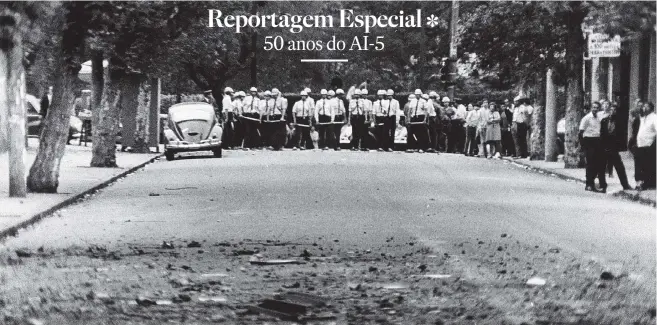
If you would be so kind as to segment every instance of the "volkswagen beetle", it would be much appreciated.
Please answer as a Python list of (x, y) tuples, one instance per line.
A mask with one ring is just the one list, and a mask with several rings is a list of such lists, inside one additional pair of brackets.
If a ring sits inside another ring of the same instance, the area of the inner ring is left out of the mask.
[(182, 152), (199, 151), (212, 151), (215, 157), (221, 158), (222, 154), (222, 128), (215, 114), (213, 106), (207, 103), (197, 102), (191, 102), (189, 103), (182, 103), (171, 106), (168, 113), (168, 127), (164, 131), (166, 139), (165, 150), (165, 156), (167, 160), (173, 160), (176, 153)]

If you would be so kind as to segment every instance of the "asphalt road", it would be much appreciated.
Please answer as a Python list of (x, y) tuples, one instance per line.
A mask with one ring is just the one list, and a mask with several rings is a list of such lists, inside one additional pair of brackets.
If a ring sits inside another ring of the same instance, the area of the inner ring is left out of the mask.
[[(602, 194), (585, 192), (582, 185), (529, 171), (504, 161), (443, 154), (331, 151), (227, 151), (221, 159), (196, 154), (170, 162), (161, 160), (121, 180), (84, 201), (46, 219), (2, 243), (0, 252), (13, 253), (17, 248), (39, 253), (42, 259), (26, 259), (13, 269), (0, 269), (4, 289), (0, 289), (0, 299), (12, 302), (35, 292), (53, 292), (41, 301), (63, 301), (79, 308), (69, 312), (60, 302), (56, 310), (64, 315), (54, 323), (71, 323), (83, 313), (75, 299), (60, 298), (61, 292), (84, 290), (85, 286), (114, 291), (117, 295), (154, 293), (165, 297), (180, 289), (170, 284), (176, 272), (227, 270), (233, 275), (235, 268), (251, 278), (231, 282), (241, 293), (229, 294), (230, 298), (251, 301), (257, 288), (295, 281), (303, 274), (319, 274), (324, 281), (325, 295), (335, 297), (349, 295), (343, 276), (337, 277), (331, 271), (341, 267), (350, 281), (390, 281), (419, 276), (416, 265), (429, 265), (429, 270), (455, 274), (473, 284), (470, 288), (457, 281), (447, 286), (455, 306), (470, 306), (493, 325), (518, 317), (517, 325), (556, 311), (555, 306), (568, 306), (568, 315), (583, 315), (581, 302), (586, 302), (594, 324), (654, 323), (655, 267), (655, 209)], [(267, 253), (280, 257), (297, 256), (305, 248), (313, 255), (342, 254), (340, 264), (326, 264), (280, 273), (251, 274), (244, 259), (235, 252), (243, 241), (301, 243), (306, 246), (271, 247)], [(203, 243), (203, 250), (164, 255), (163, 251), (119, 257), (106, 253), (134, 246), (159, 247), (164, 240), (183, 248), (191, 240)], [(419, 301), (438, 299), (423, 292), (428, 284), (419, 283), (414, 298), (401, 322), (410, 324), (429, 312), (419, 306)], [(447, 319), (466, 321), (473, 317), (441, 300), (439, 313)], [(532, 274), (548, 278), (550, 289), (529, 291), (522, 285)], [(603, 269), (624, 280), (608, 284), (598, 282)], [(85, 324), (118, 311), (104, 309), (78, 323)], [(98, 272), (72, 278), (67, 272), (95, 268)], [(177, 310), (183, 319), (200, 315), (199, 310)], [(153, 325), (171, 318), (170, 310), (154, 317)], [(374, 310), (380, 310), (371, 293), (355, 296), (374, 303)], [(382, 259), (361, 258), (359, 254), (369, 249)], [(378, 263), (374, 270), (388, 268), (371, 279), (372, 263)], [(314, 290), (320, 283), (311, 283), (305, 275), (306, 290)], [(97, 268), (113, 270), (104, 281)], [(51, 304), (43, 303), (42, 316), (52, 312)], [(349, 309), (347, 315), (362, 315), (363, 309)], [(346, 310), (356, 305), (353, 300), (344, 300)], [(24, 314), (25, 307), (17, 304), (13, 310)], [(103, 262), (82, 258), (101, 255)], [(365, 319), (351, 319), (353, 323), (370, 323)], [(83, 247), (82, 253), (73, 252), (70, 247)], [(180, 262), (192, 267), (177, 269)], [(279, 280), (261, 282), (270, 276)], [(232, 243), (227, 251), (222, 242)], [(36, 277), (44, 278), (28, 285)]]
[(49, 218), (4, 244), (8, 246), (57, 247), (89, 243), (109, 245), (130, 242), (160, 242), (169, 238), (183, 238), (212, 240), (235, 239), (292, 240), (307, 237), (323, 237), (366, 246), (379, 243), (389, 236), (415, 237), (431, 246), (468, 239), (487, 238), (505, 233), (527, 243), (559, 247), (583, 257), (612, 262), (640, 261), (647, 266), (655, 265), (655, 209), (603, 195), (583, 191), (582, 185), (527, 171), (502, 161), (471, 158), (455, 155), (333, 151), (278, 152), (262, 151), (254, 152), (228, 151), (223, 159), (190, 156), (170, 162), (160, 161), (122, 180), (86, 201), (62, 211), (60, 217)]

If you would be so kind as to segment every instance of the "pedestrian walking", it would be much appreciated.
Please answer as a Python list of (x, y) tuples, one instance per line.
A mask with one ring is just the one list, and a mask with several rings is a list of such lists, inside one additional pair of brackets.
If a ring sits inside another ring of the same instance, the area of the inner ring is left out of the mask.
[(468, 110), (466, 118), (466, 138), (465, 153), (463, 153), (467, 156), (474, 156), (477, 151), (477, 145), (476, 141), (477, 135), (477, 128), (479, 123), (480, 113), (479, 111), (480, 109), (479, 105), (468, 104)]
[[(337, 89), (335, 97), (329, 99), (331, 106), (331, 123), (329, 131), (333, 135), (331, 136), (332, 142), (332, 146), (334, 150), (339, 151), (340, 149), (340, 138), (342, 127), (345, 125), (347, 117), (347, 111), (344, 105), (343, 100), (338, 96), (345, 93), (342, 89)], [(364, 92), (366, 96), (368, 91), (365, 89), (361, 92)]]
[(222, 117), (223, 121), (222, 146), (225, 149), (232, 149), (234, 146), (235, 120), (235, 111), (233, 103), (233, 96), (234, 90), (230, 87), (225, 87), (222, 102)]
[(639, 182), (637, 186), (637, 190), (655, 189), (656, 177), (656, 168), (657, 164), (656, 160), (657, 124), (657, 117), (655, 113), (654, 103), (650, 102), (645, 102), (642, 106), (642, 113), (636, 139), (636, 147), (639, 171)]
[(487, 123), (486, 137), (487, 141), (490, 146), (490, 154), (488, 158), (501, 158), (501, 127), (500, 123), (501, 119), (501, 116), (495, 103), (489, 103), (489, 109), (490, 111)]
[[(606, 160), (600, 137), (602, 115), (600, 112), (600, 105), (598, 101), (591, 104), (590, 112), (583, 117), (580, 123), (579, 130), (579, 137), (586, 155), (586, 191), (600, 192), (605, 193), (607, 186), (605, 175)], [(600, 189), (596, 189), (595, 184), (596, 176), (599, 181)]]
[(606, 160), (605, 166), (611, 166), (616, 169), (617, 174), (624, 190), (628, 190), (630, 189), (625, 168), (619, 153), (622, 148), (624, 141), (624, 136), (619, 131), (617, 127), (618, 123), (617, 110), (617, 103), (612, 103), (607, 110), (607, 115), (601, 121), (601, 127), (600, 136)]
[(477, 135), (480, 139), (479, 144), (479, 150), (478, 157), (488, 157), (487, 142), (488, 142), (487, 137), (487, 131), (488, 123), (490, 116), (490, 112), (488, 106), (488, 102), (486, 99), (482, 104), (478, 114), (480, 114), (478, 127), (477, 131)]
[(312, 146), (312, 140), (310, 136), (310, 129), (312, 125), (312, 121), (311, 120), (314, 113), (314, 108), (312, 103), (309, 99), (308, 94), (305, 90), (300, 93), (301, 99), (294, 104), (292, 114), (293, 112), (293, 120), (295, 128), (295, 132), (296, 146), (293, 148), (303, 150)]
[[(320, 92), (321, 98), (315, 103), (314, 118), (314, 122), (315, 128), (318, 133), (318, 144), (320, 148), (327, 150), (331, 142), (331, 138), (333, 134), (330, 128), (331, 128), (332, 109), (329, 99), (329, 92), (325, 89), (321, 89)], [(332, 89), (330, 93), (333, 93)]]
[(506, 99), (504, 103), (500, 112), (501, 120), (502, 146), (502, 155), (509, 157), (515, 156), (515, 147), (513, 138), (512, 129), (513, 113), (510, 108), (508, 99)]
[(260, 100), (256, 87), (251, 87), (249, 95), (244, 98), (242, 112), (242, 119), (244, 123), (245, 139), (244, 150), (255, 149), (261, 146), (261, 132), (260, 127), (261, 123)]
[(637, 136), (640, 125), (641, 120), (642, 110), (643, 104), (640, 99), (636, 99), (633, 109), (629, 113), (631, 121), (630, 124), (631, 129), (630, 132), (630, 138), (628, 142), (628, 150), (632, 153), (634, 165), (634, 171), (635, 169), (634, 177), (636, 184), (640, 184), (640, 170), (639, 166), (640, 162), (637, 155)]

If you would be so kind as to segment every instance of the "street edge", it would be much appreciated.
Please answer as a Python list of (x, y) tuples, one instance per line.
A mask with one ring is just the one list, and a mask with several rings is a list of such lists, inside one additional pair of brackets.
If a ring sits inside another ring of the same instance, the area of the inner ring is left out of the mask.
[(0, 240), (4, 240), (8, 237), (16, 235), (20, 229), (26, 228), (53, 214), (59, 210), (83, 200), (87, 196), (93, 194), (104, 188), (109, 186), (121, 178), (133, 173), (149, 164), (154, 162), (164, 155), (160, 153), (146, 161), (130, 168), (96, 185), (91, 188), (70, 197), (62, 201), (43, 211), (37, 213), (31, 216), (27, 219), (13, 226), (0, 230)]
[[(530, 164), (516, 160), (507, 157), (503, 157), (502, 159), (509, 162), (514, 163), (523, 167), (528, 170), (545, 174), (547, 176), (553, 176), (566, 181), (573, 181), (578, 183), (585, 184), (585, 181), (581, 179), (556, 172), (552, 170), (533, 166)], [(612, 196), (629, 201), (636, 202), (641, 204), (650, 206), (654, 208), (657, 207), (657, 202), (654, 200), (642, 198), (637, 194), (629, 193), (625, 191), (620, 191), (612, 194)]]

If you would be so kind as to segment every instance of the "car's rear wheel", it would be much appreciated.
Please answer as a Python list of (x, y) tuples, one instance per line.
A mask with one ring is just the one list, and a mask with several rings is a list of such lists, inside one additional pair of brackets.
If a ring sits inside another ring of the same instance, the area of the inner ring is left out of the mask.
[(167, 161), (171, 161), (175, 159), (175, 153), (171, 151), (165, 151), (165, 156)]
[(215, 158), (222, 158), (222, 148), (218, 148), (218, 149), (213, 150), (213, 154)]

